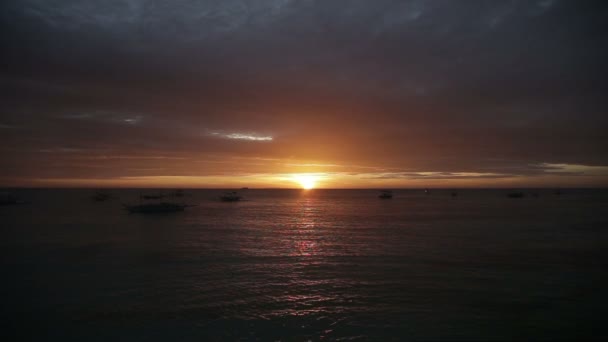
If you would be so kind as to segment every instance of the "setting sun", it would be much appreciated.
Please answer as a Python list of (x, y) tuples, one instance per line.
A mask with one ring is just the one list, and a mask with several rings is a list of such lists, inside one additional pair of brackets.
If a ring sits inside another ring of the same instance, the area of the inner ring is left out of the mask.
[(293, 175), (294, 182), (295, 181), (300, 184), (302, 188), (307, 190), (309, 189), (313, 189), (316, 185), (316, 183), (319, 178), (318, 176), (312, 175), (295, 175), (294, 177)]

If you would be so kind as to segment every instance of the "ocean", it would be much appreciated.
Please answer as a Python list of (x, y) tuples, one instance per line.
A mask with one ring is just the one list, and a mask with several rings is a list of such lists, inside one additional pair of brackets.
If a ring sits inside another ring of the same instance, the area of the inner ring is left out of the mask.
[(140, 190), (109, 190), (116, 198), (103, 202), (92, 202), (93, 189), (18, 189), (11, 192), (30, 203), (0, 207), (2, 280), (2, 340), (151, 341), (328, 341), (481, 340), (608, 338), (605, 322), (608, 315), (608, 190), (564, 189), (559, 197), (552, 189), (524, 190), (525, 198), (507, 198), (507, 190), (459, 190), (455, 198), (449, 190), (394, 190), (394, 199), (380, 200), (376, 190), (239, 190), (244, 200), (228, 203), (217, 200), (222, 190), (188, 190), (179, 200), (198, 205), (174, 214), (130, 214), (122, 208), (122, 203), (137, 202)]

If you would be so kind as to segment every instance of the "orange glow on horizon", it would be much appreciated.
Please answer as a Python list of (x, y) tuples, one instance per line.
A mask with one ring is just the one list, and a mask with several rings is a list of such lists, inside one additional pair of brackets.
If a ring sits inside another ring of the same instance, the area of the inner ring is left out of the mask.
[(307, 163), (295, 164), (293, 160), (277, 162), (273, 160), (273, 164), (255, 169), (255, 163), (249, 173), (226, 174), (212, 169), (209, 175), (187, 175), (173, 174), (168, 170), (163, 170), (157, 174), (134, 174), (123, 176), (112, 175), (97, 178), (81, 177), (49, 178), (0, 178), (0, 185), (22, 187), (61, 187), (174, 188), (284, 188), (316, 189), (325, 188), (405, 188), (418, 187), (422, 188), (461, 187), (465, 188), (484, 187), (560, 187), (595, 186), (608, 184), (608, 167), (570, 164), (540, 164), (546, 171), (542, 174), (534, 176), (475, 172), (441, 172), (436, 170), (413, 172), (387, 172), (328, 163)]

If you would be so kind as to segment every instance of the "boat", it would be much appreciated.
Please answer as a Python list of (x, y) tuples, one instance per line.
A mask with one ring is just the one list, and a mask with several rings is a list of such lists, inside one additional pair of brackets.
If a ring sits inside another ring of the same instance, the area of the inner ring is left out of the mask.
[(131, 205), (127, 204), (123, 204), (126, 210), (132, 213), (164, 213), (177, 212), (184, 211), (185, 208), (195, 206), (191, 205), (182, 203), (161, 202), (159, 203), (146, 203)]
[(451, 193), (451, 197), (457, 197), (458, 196), (458, 192), (454, 191), (452, 192)]
[(161, 199), (165, 196), (163, 194), (159, 194), (157, 195), (142, 195), (141, 198), (146, 199)]
[(226, 202), (233, 202), (240, 201), (242, 197), (239, 195), (234, 191), (230, 192), (227, 192), (223, 194), (220, 196), (220, 200)]
[(392, 199), (393, 197), (392, 191), (388, 190), (382, 190), (379, 196), (377, 196), (381, 199)]
[(522, 192), (512, 192), (507, 194), (507, 197), (512, 198), (521, 198), (525, 197), (525, 194)]
[(17, 198), (11, 194), (7, 192), (4, 192), (0, 193), (0, 205), (12, 205), (25, 204), (28, 203), (24, 201)]
[(99, 202), (105, 201), (111, 199), (112, 196), (109, 194), (104, 192), (98, 191), (92, 197), (91, 196), (92, 200)]
[(182, 197), (187, 196), (183, 189), (177, 189), (171, 193), (171, 196), (176, 197)]

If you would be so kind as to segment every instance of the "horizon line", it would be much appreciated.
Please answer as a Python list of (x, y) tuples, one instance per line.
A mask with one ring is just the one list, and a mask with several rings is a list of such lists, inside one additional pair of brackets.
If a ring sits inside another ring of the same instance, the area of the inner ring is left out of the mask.
[(0, 189), (83, 189), (114, 189), (118, 190), (120, 189), (131, 190), (144, 189), (148, 190), (152, 189), (157, 190), (174, 190), (178, 189), (185, 190), (272, 190), (299, 190), (304, 191), (327, 190), (422, 190), (426, 189), (443, 190), (489, 190), (512, 189), (608, 189), (608, 186), (543, 186), (539, 187), (531, 186), (522, 186), (508, 187), (504, 186), (488, 187), (438, 187), (434, 186), (424, 187), (364, 187), (342, 188), (319, 188), (305, 189), (298, 187), (209, 187), (111, 187), (103, 186), (99, 187), (89, 186), (69, 186), (65, 187), (59, 186), (0, 186)]

